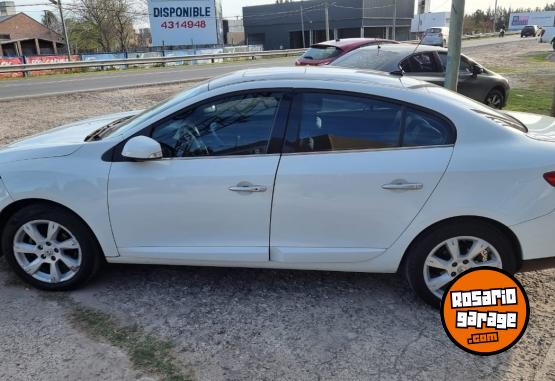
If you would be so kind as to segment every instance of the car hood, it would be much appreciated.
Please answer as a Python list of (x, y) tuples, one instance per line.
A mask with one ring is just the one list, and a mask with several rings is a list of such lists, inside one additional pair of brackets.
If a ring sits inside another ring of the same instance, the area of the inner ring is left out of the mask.
[(528, 129), (528, 136), (532, 138), (540, 140), (555, 141), (555, 118), (548, 116), (536, 114), (521, 112), (504, 111), (505, 113), (510, 115), (514, 117), (523, 123)]
[(79, 121), (58, 127), (17, 141), (5, 146), (0, 149), (0, 162), (34, 159), (52, 157), (66, 156), (73, 153), (85, 143), (85, 138), (91, 133), (99, 128), (119, 119), (125, 117), (135, 115), (141, 111), (132, 111), (123, 113), (111, 114)]

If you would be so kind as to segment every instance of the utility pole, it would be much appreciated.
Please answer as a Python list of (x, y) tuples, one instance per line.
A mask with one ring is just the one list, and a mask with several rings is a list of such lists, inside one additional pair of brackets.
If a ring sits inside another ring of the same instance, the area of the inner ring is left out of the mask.
[(328, 1), (326, 0), (325, 3), (325, 22), (326, 36), (326, 40), (328, 41), (330, 40), (329, 27), (329, 16)]
[(394, 0), (393, 20), (392, 40), (396, 40), (396, 32), (397, 6), (397, 0)]
[(445, 80), (444, 86), (450, 90), (457, 91), (461, 49), (461, 41), (463, 25), (465, 2), (465, 0), (453, 0), (452, 3), (450, 18), (450, 23), (448, 47), (447, 64)]
[(302, 47), (305, 48), (305, 29), (304, 25), (303, 8), (303, 0), (301, 0), (300, 3), (301, 24), (302, 32)]
[(497, 28), (497, 0), (495, 0), (495, 6), (493, 8), (493, 33), (495, 33), (495, 28)]
[(62, 7), (61, 0), (49, 0), (52, 4), (57, 5), (59, 10), (61, 22), (67, 50), (68, 61), (71, 61), (71, 49), (66, 26)]

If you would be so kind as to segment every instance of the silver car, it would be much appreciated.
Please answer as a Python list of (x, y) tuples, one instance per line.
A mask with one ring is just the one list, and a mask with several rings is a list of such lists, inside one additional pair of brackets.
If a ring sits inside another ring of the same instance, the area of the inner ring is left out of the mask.
[(422, 38), (421, 43), (423, 45), (427, 45), (445, 47), (447, 46), (448, 39), (449, 33), (449, 27), (433, 27), (427, 29)]

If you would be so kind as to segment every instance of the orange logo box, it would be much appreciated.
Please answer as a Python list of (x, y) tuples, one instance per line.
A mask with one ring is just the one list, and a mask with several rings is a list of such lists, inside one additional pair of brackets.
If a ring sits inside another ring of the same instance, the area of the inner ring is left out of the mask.
[(493, 355), (507, 350), (518, 342), (526, 330), (530, 315), (528, 298), (520, 282), (510, 274), (500, 269), (489, 267), (472, 269), (459, 275), (450, 285), (444, 294), (441, 306), (442, 323), (447, 334), (452, 341), (462, 349), (470, 353), (481, 355)]

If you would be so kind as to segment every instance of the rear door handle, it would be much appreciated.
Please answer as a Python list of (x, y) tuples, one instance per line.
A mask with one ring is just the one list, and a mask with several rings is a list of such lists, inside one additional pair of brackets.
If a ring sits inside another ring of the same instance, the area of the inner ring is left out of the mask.
[(257, 185), (248, 185), (246, 186), (232, 186), (228, 188), (230, 191), (239, 192), (264, 192), (267, 190), (267, 186)]
[(423, 188), (423, 184), (419, 183), (393, 182), (391, 183), (382, 185), (382, 188), (388, 190), (419, 190)]

